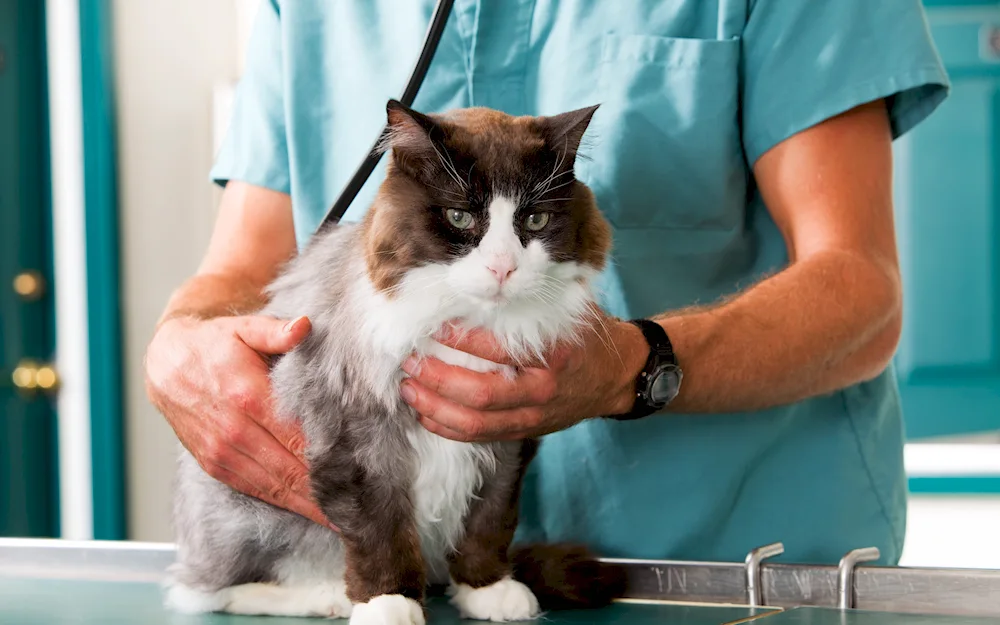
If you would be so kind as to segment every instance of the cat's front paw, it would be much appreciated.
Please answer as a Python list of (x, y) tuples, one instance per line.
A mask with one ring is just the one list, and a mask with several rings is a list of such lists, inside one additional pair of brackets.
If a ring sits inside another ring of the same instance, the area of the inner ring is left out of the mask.
[(426, 625), (422, 607), (418, 602), (400, 595), (381, 595), (371, 599), (366, 603), (354, 604), (349, 625)]
[(479, 588), (473, 588), (464, 584), (453, 585), (451, 602), (459, 609), (462, 618), (467, 618), (502, 622), (531, 620), (537, 617), (540, 611), (538, 601), (530, 589), (522, 583), (509, 578), (505, 578), (490, 585)]

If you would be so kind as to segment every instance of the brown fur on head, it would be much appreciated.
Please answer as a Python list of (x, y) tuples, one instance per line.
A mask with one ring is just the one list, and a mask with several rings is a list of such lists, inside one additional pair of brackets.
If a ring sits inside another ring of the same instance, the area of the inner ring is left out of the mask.
[[(610, 229), (588, 188), (574, 177), (574, 163), (581, 140), (597, 106), (546, 117), (516, 117), (486, 108), (466, 108), (439, 115), (424, 115), (392, 100), (387, 104), (388, 132), (381, 148), (391, 150), (386, 177), (363, 224), (369, 276), (378, 290), (390, 290), (412, 269), (431, 263), (452, 264), (476, 252), (498, 214), (490, 214), (495, 199), (504, 198), (516, 203), (512, 227), (524, 248), (537, 239), (555, 263), (573, 262), (596, 270), (602, 269), (611, 244)], [(462, 231), (449, 222), (447, 210), (466, 212), (475, 225)], [(525, 226), (526, 217), (545, 213), (549, 223), (536, 233)], [(497, 249), (481, 250), (485, 264)]]

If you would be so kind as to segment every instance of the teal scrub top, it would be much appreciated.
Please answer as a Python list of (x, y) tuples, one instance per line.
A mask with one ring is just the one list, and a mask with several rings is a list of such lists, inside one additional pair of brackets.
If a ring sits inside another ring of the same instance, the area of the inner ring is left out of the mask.
[[(621, 317), (647, 316), (729, 295), (787, 264), (786, 248), (755, 187), (751, 167), (771, 146), (819, 122), (871, 99), (887, 98), (894, 138), (910, 130), (943, 102), (949, 87), (919, 0), (458, 0), (414, 108), (429, 112), (469, 106), (493, 107), (514, 115), (546, 115), (601, 103), (584, 140), (586, 157), (578, 160), (578, 177), (591, 187), (614, 228), (614, 262), (602, 276), (603, 305)], [(787, 561), (833, 563), (852, 548), (878, 546), (882, 563), (896, 564), (903, 544), (907, 491), (902, 456), (905, 429), (892, 368), (871, 381), (793, 405), (743, 414), (657, 416), (634, 422), (589, 421), (545, 438), (525, 484), (518, 540), (582, 540), (609, 557), (739, 561), (756, 546), (782, 540)], [(298, 244), (305, 244), (385, 124), (385, 100), (401, 95), (433, 12), (434, 0), (264, 0), (250, 41), (246, 70), (238, 86), (231, 125), (210, 177), (220, 184), (236, 179), (291, 194)], [(364, 214), (384, 173), (385, 158), (344, 218), (354, 222)]]

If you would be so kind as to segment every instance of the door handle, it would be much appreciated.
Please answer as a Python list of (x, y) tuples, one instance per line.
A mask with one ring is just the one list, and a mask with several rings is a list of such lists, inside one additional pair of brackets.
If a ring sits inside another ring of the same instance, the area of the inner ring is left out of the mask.
[(20, 273), (13, 279), (13, 291), (25, 301), (36, 301), (44, 295), (45, 291), (45, 281), (43, 276), (38, 271), (32, 270), (28, 270)]
[(19, 362), (11, 374), (10, 379), (16, 389), (25, 394), (32, 395), (38, 392), (49, 394), (55, 393), (59, 385), (59, 376), (51, 365), (37, 363), (32, 360), (26, 359)]

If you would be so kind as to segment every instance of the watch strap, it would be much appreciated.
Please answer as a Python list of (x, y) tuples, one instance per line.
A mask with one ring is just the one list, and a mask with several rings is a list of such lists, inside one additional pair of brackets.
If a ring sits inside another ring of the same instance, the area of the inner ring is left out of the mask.
[(671, 342), (665, 330), (660, 324), (648, 319), (633, 319), (629, 322), (637, 326), (642, 332), (651, 350), (650, 359), (646, 361), (648, 366), (654, 355), (659, 357), (659, 359), (676, 364), (676, 360)]
[(638, 327), (642, 333), (650, 349), (646, 362), (636, 379), (635, 386), (635, 399), (632, 409), (627, 413), (612, 416), (617, 420), (632, 420), (642, 418), (654, 413), (663, 408), (663, 404), (658, 404), (651, 401), (648, 395), (649, 379), (663, 364), (677, 364), (672, 344), (665, 330), (660, 324), (648, 319), (630, 319), (629, 322)]

